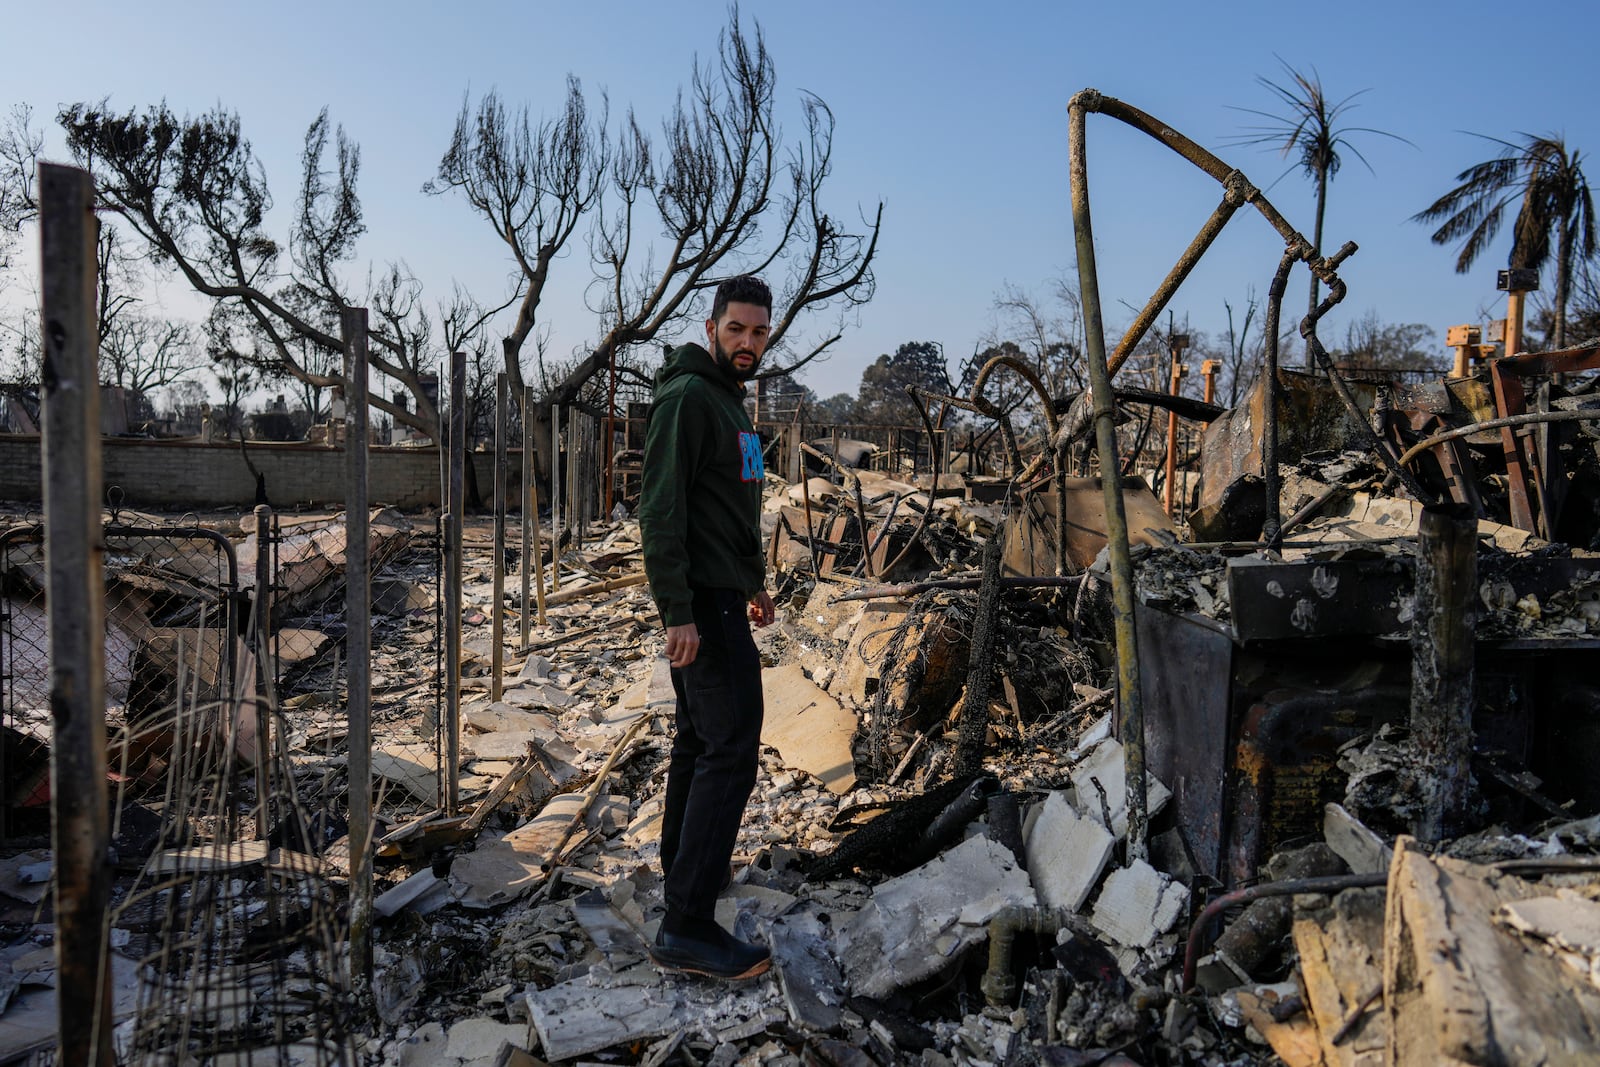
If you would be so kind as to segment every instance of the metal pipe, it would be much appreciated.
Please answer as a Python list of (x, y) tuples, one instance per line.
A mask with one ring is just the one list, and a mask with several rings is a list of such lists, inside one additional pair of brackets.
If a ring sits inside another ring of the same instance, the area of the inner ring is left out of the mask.
[(1265, 400), (1262, 467), (1265, 486), (1266, 511), (1260, 540), (1271, 550), (1278, 551), (1282, 535), (1281, 512), (1281, 483), (1278, 463), (1279, 421), (1278, 415), (1279, 321), (1289, 273), (1294, 262), (1303, 256), (1301, 250), (1291, 247), (1286, 249), (1269, 284), (1268, 299), (1264, 330), (1266, 342), (1264, 380)]
[(450, 424), (450, 494), (444, 527), (446, 564), (445, 603), (446, 712), (444, 725), (443, 770), (444, 811), (447, 816), (456, 815), (459, 804), (459, 765), (462, 627), (462, 530), (464, 518), (463, 473), (466, 456), (466, 353), (452, 353)]
[(1069, 104), (1069, 149), (1072, 209), (1087, 348), (1087, 362), (1093, 398), (1111, 573), (1121, 716), (1119, 734), (1124, 747), (1128, 820), (1128, 859), (1143, 860), (1148, 854), (1146, 834), (1145, 760), (1142, 693), (1134, 615), (1134, 585), (1125, 509), (1116, 454), (1114, 406), (1105, 342), (1092, 230), (1086, 162), (1086, 113), (1101, 104), (1099, 94), (1087, 89), (1075, 95)]
[(346, 640), (348, 740), (348, 811), (350, 867), (351, 978), (353, 989), (365, 990), (372, 974), (373, 856), (371, 762), (371, 586), (368, 499), (368, 314), (366, 308), (343, 308), (341, 326), (346, 348), (346, 400), (344, 421), (347, 470), (346, 515)]
[(1232, 891), (1212, 900), (1195, 920), (1186, 943), (1181, 985), (1181, 991), (1188, 994), (1194, 987), (1194, 976), (1206, 927), (1222, 912), (1232, 907), (1266, 897), (1312, 893), (1336, 893), (1348, 888), (1369, 888), (1387, 885), (1388, 875), (1383, 872), (1307, 878), (1264, 883)]
[(494, 512), (491, 623), (491, 665), (490, 696), (491, 702), (501, 701), (503, 690), (504, 649), (504, 610), (508, 464), (508, 378), (503, 372), (496, 375), (495, 460), (493, 490), (493, 508)]
[(1482, 431), (1535, 424), (1573, 421), (1578, 422), (1600, 421), (1600, 410), (1587, 409), (1583, 410), (1561, 410), (1545, 412), (1531, 412), (1496, 418), (1441, 432), (1424, 439), (1407, 449), (1398, 459), (1398, 465), (1406, 466), (1420, 454), (1442, 443)]
[(257, 727), (258, 737), (256, 757), (257, 797), (257, 839), (267, 840), (272, 819), (271, 752), (272, 718), (276, 708), (274, 670), (271, 653), (271, 599), (272, 565), (270, 542), (272, 515), (270, 506), (263, 504), (255, 507), (256, 559), (252, 625), (252, 643), (257, 666)]
[(551, 481), (550, 502), (552, 514), (552, 532), (551, 587), (553, 591), (560, 591), (560, 544), (562, 529), (563, 504), (562, 485), (562, 452), (560, 444), (560, 425), (561, 409), (559, 405), (551, 405), (551, 426), (552, 448), (550, 463)]
[(105, 588), (102, 575), (104, 544), (100, 503), (102, 478), (96, 320), (96, 221), (92, 178), (86, 170), (41, 162), (37, 168), (40, 215), (41, 393), (50, 692), (52, 731), (50, 753), (58, 1038), (61, 1063), (109, 1067), (113, 1062), (111, 981), (106, 923), (111, 889), (104, 681)]
[(1009, 1007), (1014, 1001), (1019, 983), (1012, 972), (1012, 959), (1016, 937), (1023, 932), (1039, 936), (1054, 936), (1071, 921), (1071, 913), (1065, 908), (1034, 907), (1009, 905), (1000, 909), (989, 922), (989, 967), (981, 979), (980, 988), (992, 1007)]
[[(524, 437), (525, 443), (524, 464), (528, 471), (524, 480), (524, 535), (526, 544), (523, 562), (523, 599), (522, 603), (524, 648), (528, 646), (528, 578), (531, 570), (536, 587), (537, 618), (540, 626), (546, 625), (546, 594), (543, 570), (542, 539), (537, 477), (535, 473), (536, 457), (529, 413), (533, 410), (533, 387), (525, 387), (524, 412)], [(531, 520), (531, 539), (528, 533)]]
[(1339, 398), (1355, 421), (1363, 427), (1370, 441), (1371, 448), (1392, 477), (1397, 480), (1414, 499), (1424, 504), (1437, 503), (1439, 499), (1426, 491), (1399, 463), (1388, 445), (1368, 424), (1342, 376), (1338, 372), (1315, 331), (1317, 321), (1341, 301), (1346, 293), (1346, 285), (1336, 273), (1337, 266), (1357, 250), (1355, 242), (1347, 242), (1334, 256), (1314, 262), (1311, 267), (1330, 291), (1313, 314), (1306, 317), (1301, 323), (1300, 332), (1313, 356), (1322, 367)]
[(1236, 210), (1257, 192), (1240, 171), (1233, 170), (1223, 179), (1224, 197), (1129, 327), (1112, 356), (1107, 372), (1109, 377), (1114, 377), (1178, 289), (1221, 232)]
[(520, 578), (521, 590), (519, 620), (520, 647), (526, 647), (530, 643), (531, 617), (529, 606), (532, 594), (531, 585), (532, 569), (535, 563), (534, 545), (532, 541), (532, 525), (536, 500), (533, 488), (532, 409), (531, 388), (524, 386), (522, 401), (521, 487), (520, 502), (521, 517), (520, 530)]

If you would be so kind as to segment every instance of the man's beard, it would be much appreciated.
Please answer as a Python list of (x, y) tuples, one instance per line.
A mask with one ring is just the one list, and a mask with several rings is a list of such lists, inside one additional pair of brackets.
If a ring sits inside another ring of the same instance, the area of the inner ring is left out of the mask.
[[(737, 348), (730, 354), (721, 344), (720, 339), (713, 339), (713, 360), (724, 368), (732, 377), (741, 382), (749, 380), (755, 376), (759, 367), (760, 357), (749, 348)], [(748, 355), (751, 359), (750, 367), (742, 370), (734, 363), (733, 356), (741, 353)]]

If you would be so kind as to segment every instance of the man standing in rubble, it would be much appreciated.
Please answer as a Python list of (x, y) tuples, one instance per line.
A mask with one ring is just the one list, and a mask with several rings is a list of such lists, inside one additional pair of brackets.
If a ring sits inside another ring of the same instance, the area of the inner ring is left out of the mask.
[(765, 567), (759, 524), (764, 467), (761, 445), (743, 405), (744, 383), (755, 375), (768, 340), (772, 300), (767, 285), (747, 274), (720, 283), (705, 327), (708, 350), (692, 342), (670, 352), (656, 378), (655, 397), (647, 432), (639, 513), (646, 573), (666, 630), (666, 647), (677, 704), (660, 845), (667, 909), (650, 954), (659, 967), (727, 979), (751, 978), (769, 969), (767, 948), (738, 940), (714, 921), (715, 900), (725, 884), (744, 808), (756, 780), (763, 709), (759, 659), (748, 622), (764, 627), (774, 619), (774, 605), (764, 587)]

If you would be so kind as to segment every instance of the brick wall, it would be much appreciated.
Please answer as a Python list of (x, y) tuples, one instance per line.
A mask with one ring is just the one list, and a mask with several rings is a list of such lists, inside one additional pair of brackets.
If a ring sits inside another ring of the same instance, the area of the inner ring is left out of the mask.
[[(129, 507), (170, 508), (250, 507), (255, 503), (255, 484), (237, 443), (215, 444), (130, 438), (102, 439), (103, 485), (108, 489), (115, 484), (124, 491), (123, 503)], [(300, 443), (258, 443), (249, 445), (250, 459), (265, 477), (268, 498), (276, 508), (343, 504), (347, 462), (344, 450)], [(439, 504), (440, 461), (436, 449), (374, 447), (369, 450), (369, 499), (374, 503), (411, 509)], [(40, 438), (36, 435), (0, 435), (0, 500), (15, 503), (37, 502), (42, 499)], [(481, 492), (487, 502), (492, 493), (493, 457), (485, 452), (472, 455)], [(520, 451), (511, 452), (509, 484), (513, 498), (520, 490)]]

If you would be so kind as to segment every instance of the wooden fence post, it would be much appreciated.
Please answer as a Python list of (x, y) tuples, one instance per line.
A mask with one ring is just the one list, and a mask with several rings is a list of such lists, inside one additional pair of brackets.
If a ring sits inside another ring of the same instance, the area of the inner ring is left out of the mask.
[(42, 163), (37, 171), (40, 202), (43, 460), (52, 722), (51, 754), (59, 1063), (108, 1067), (113, 1063), (111, 981), (106, 926), (110, 894), (109, 835), (104, 680), (104, 600), (96, 285), (97, 221), (93, 213), (93, 184), (86, 170)]

